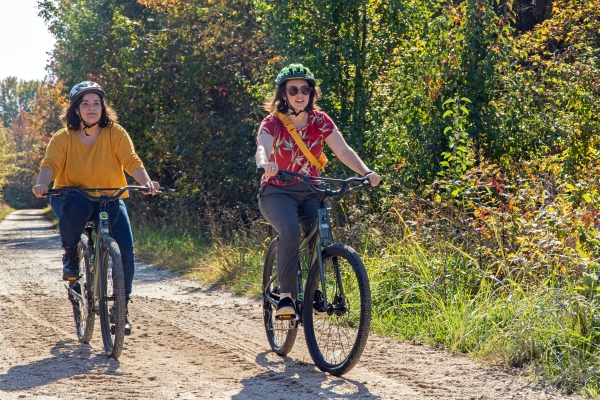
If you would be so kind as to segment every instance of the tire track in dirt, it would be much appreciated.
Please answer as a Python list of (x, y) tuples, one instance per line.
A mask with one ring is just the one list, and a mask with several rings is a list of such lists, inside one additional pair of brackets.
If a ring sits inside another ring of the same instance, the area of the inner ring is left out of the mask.
[(39, 210), (22, 210), (9, 215), (0, 225), (0, 361), (0, 399), (77, 399), (195, 399), (218, 398), (249, 399), (309, 398), (364, 399), (577, 399), (541, 389), (499, 367), (481, 365), (465, 357), (372, 335), (360, 362), (347, 376), (339, 378), (317, 371), (309, 356), (301, 329), (290, 357), (282, 358), (270, 352), (262, 323), (262, 310), (260, 302), (242, 297), (190, 280), (180, 278), (163, 269), (137, 263), (134, 297), (130, 310), (135, 333), (125, 339), (125, 347), (119, 362), (104, 356), (98, 318), (92, 342), (88, 345), (79, 343), (76, 337), (71, 309), (63, 282), (59, 280), (61, 271), (61, 252), (58, 235), (44, 219)]

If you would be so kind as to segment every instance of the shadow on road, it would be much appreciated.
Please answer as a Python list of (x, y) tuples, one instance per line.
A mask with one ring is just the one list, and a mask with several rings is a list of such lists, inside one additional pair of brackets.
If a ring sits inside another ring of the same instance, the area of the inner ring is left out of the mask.
[(48, 231), (50, 227), (46, 226), (41, 226), (39, 227), (25, 227), (17, 229), (12, 230), (14, 231)]
[(240, 399), (257, 398), (260, 394), (263, 398), (276, 399), (303, 398), (312, 398), (316, 397), (323, 398), (350, 399), (380, 399), (378, 395), (373, 395), (363, 383), (343, 377), (334, 377), (318, 370), (313, 365), (297, 361), (288, 357), (269, 360), (268, 355), (274, 356), (270, 350), (257, 355), (256, 363), (269, 370), (264, 373), (239, 381), (244, 387), (239, 394), (232, 396), (232, 399)]
[(83, 374), (88, 375), (122, 375), (117, 372), (120, 363), (103, 355), (92, 355), (91, 346), (70, 339), (58, 342), (50, 351), (52, 356), (29, 364), (12, 366), (5, 374), (0, 374), (0, 391), (21, 390), (28, 390), (39, 387), (64, 379)]
[(19, 211), (21, 212), (16, 212), (15, 215), (18, 213), (19, 217), (8, 215), (4, 220), (11, 221), (9, 220), (20, 221), (44, 220), (46, 220), (41, 213), (35, 211), (27, 213), (23, 212), (25, 211)]
[[(3, 220), (0, 225), (0, 244), (7, 249), (19, 249), (33, 246), (40, 249), (56, 249), (61, 253), (60, 237), (57, 231), (53, 230), (51, 226), (42, 214), (40, 210), (25, 210), (12, 213)], [(27, 224), (23, 224), (23, 221), (40, 221), (39, 226), (33, 226)], [(26, 215), (26, 211), (32, 212)]]

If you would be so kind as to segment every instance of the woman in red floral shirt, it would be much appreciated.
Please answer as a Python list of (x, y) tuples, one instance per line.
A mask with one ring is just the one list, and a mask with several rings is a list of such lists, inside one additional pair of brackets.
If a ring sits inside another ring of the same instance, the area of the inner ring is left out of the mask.
[[(366, 166), (353, 149), (349, 147), (329, 116), (316, 105), (316, 100), (321, 96), (314, 77), (308, 69), (300, 64), (292, 64), (282, 69), (276, 80), (277, 89), (273, 97), (266, 101), (264, 107), (271, 114), (262, 121), (257, 138), (256, 164), (265, 170), (259, 195), (259, 207), (263, 216), (279, 233), (279, 242), (277, 250), (277, 272), (280, 285), (280, 301), (275, 315), (288, 315), (296, 313), (291, 295), (296, 295), (296, 270), (299, 260), (300, 224), (306, 233), (317, 217), (318, 201), (317, 197), (306, 185), (295, 182), (285, 183), (279, 180), (269, 181), (281, 169), (319, 177), (319, 169), (312, 163), (321, 158), (325, 142), (333, 152), (347, 167), (369, 179), (372, 186), (379, 185), (380, 177)], [(298, 134), (312, 155), (313, 162), (305, 156), (284, 124), (282, 119), (291, 121)]]

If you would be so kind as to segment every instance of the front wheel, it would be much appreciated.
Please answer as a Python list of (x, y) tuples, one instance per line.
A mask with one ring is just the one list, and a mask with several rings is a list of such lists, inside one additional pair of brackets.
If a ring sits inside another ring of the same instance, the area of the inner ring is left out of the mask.
[(93, 335), (95, 318), (92, 301), (93, 293), (93, 275), (90, 269), (90, 252), (94, 251), (88, 247), (88, 236), (82, 234), (78, 244), (79, 266), (80, 276), (78, 280), (70, 283), (70, 299), (73, 305), (73, 309), (75, 325), (79, 341), (83, 343), (88, 344), (91, 340)]
[(323, 304), (321, 278), (321, 273), (318, 261), (312, 266), (307, 278), (303, 313), (304, 329), (307, 345), (312, 358), (319, 369), (337, 376), (343, 375), (352, 369), (361, 357), (368, 338), (371, 320), (371, 296), (368, 276), (364, 265), (359, 256), (351, 247), (341, 244), (335, 244), (323, 250), (322, 257), (325, 282), (325, 295), (327, 304)]
[(126, 300), (124, 288), (124, 275), (120, 250), (115, 240), (110, 237), (101, 241), (100, 280), (100, 314), (101, 328), (105, 351), (107, 356), (118, 359), (121, 354), (124, 342), (124, 334), (126, 318)]
[(292, 350), (298, 331), (298, 322), (294, 320), (279, 320), (275, 318), (276, 306), (272, 300), (278, 301), (280, 297), (279, 284), (277, 277), (276, 255), (278, 244), (278, 240), (276, 237), (269, 245), (266, 253), (263, 274), (262, 294), (263, 300), (263, 311), (264, 323), (267, 336), (271, 349), (277, 354), (281, 356), (285, 356)]

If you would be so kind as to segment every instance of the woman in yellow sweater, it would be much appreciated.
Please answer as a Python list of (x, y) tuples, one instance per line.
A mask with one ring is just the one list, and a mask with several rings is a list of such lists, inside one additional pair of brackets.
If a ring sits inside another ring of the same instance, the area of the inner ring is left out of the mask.
[[(116, 113), (104, 103), (105, 91), (95, 82), (82, 82), (73, 87), (70, 93), (70, 106), (62, 117), (62, 122), (67, 126), (55, 134), (49, 143), (41, 166), (36, 185), (31, 189), (38, 198), (48, 193), (48, 186), (54, 179), (56, 188), (67, 187), (93, 188), (98, 187), (122, 187), (127, 185), (124, 170), (138, 182), (149, 189), (149, 194), (155, 195), (160, 185), (150, 179), (126, 131), (118, 125)], [(77, 193), (63, 198), (52, 196), (49, 203), (58, 219), (62, 245), (65, 252), (63, 256), (63, 279), (77, 278), (79, 274), (79, 263), (77, 251), (77, 244), (88, 220), (98, 213), (98, 203), (89, 200)], [(131, 228), (125, 205), (122, 199), (128, 197), (125, 193), (119, 201), (110, 203), (108, 209), (110, 218), (111, 234), (118, 244), (121, 252), (125, 278), (125, 290), (128, 302), (131, 294), (134, 271), (134, 252)], [(131, 334), (131, 325), (128, 319), (125, 329), (125, 334)]]

